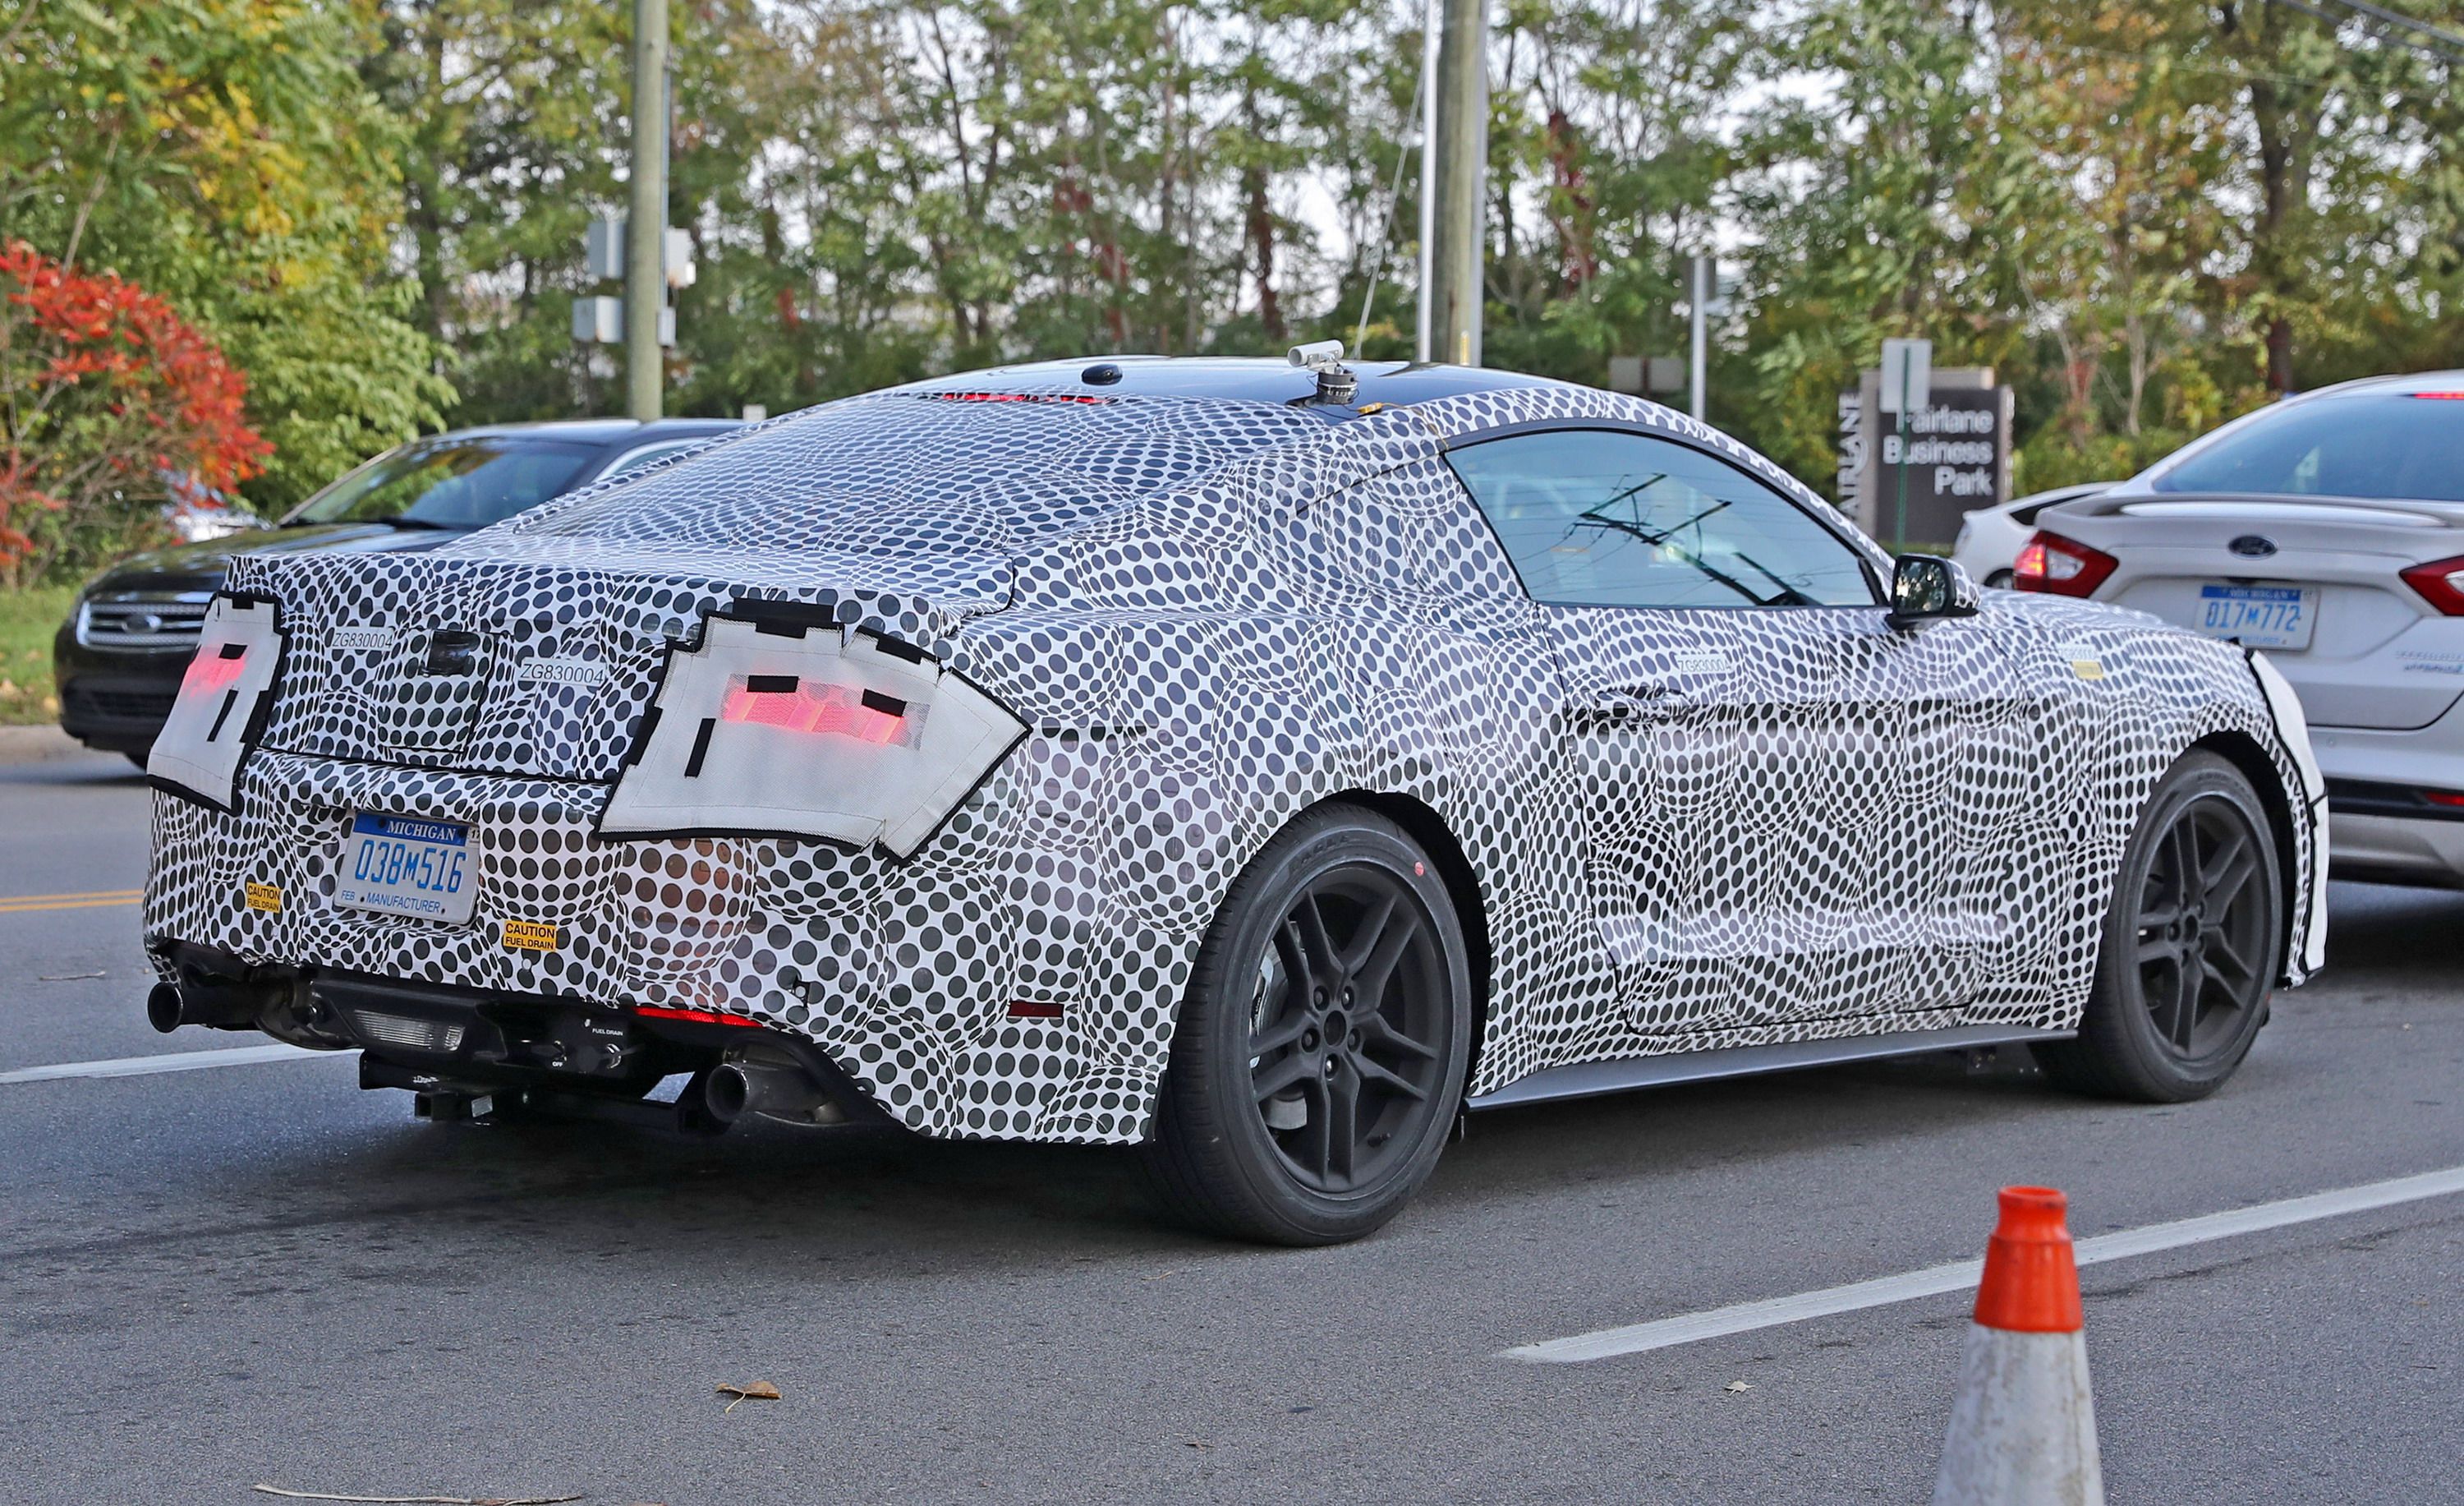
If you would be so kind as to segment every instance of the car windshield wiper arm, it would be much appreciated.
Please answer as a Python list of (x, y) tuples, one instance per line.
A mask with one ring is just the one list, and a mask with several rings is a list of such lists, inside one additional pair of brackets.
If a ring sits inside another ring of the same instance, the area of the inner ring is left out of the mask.
[[(1638, 539), (1656, 548), (1666, 549), (1676, 554), (1681, 561), (1712, 581), (1730, 589), (1749, 602), (1758, 606), (1808, 604), (1798, 593), (1749, 557), (1739, 557), (1782, 587), (1782, 596), (1767, 600), (1758, 596), (1746, 584), (1710, 565), (1706, 559), (1673, 541), (1673, 531), (1654, 530), (1643, 525), (1608, 516), (1597, 506), (1582, 514), (1579, 520)], [(1677, 526), (1689, 527), (1730, 504), (1723, 501)]]
[(429, 520), (403, 515), (381, 520), (386, 526), (401, 530), (454, 531), (455, 526)]

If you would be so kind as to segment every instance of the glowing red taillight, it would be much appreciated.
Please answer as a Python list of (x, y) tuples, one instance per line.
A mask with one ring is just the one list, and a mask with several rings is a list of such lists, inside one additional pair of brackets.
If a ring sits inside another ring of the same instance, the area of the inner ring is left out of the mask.
[(2430, 804), (2445, 808), (2464, 809), (2464, 793), (2424, 789), (2417, 792), (2423, 800)]
[(2039, 529), (2025, 544), (2014, 565), (2013, 585), (2016, 589), (2084, 598), (2090, 596), (2114, 571), (2120, 563), (2113, 556), (2059, 535)]
[(787, 675), (739, 676), (730, 687), (720, 706), (721, 721), (763, 725), (805, 733), (846, 736), (875, 744), (903, 744), (911, 741), (914, 730), (909, 702), (878, 692)]
[(2464, 617), (2464, 555), (2414, 565), (2400, 571), (2400, 578), (2443, 615)]
[(191, 660), (182, 679), (180, 696), (210, 695), (230, 689), (238, 681), (245, 668), (247, 646), (239, 643), (225, 643), (201, 650)]

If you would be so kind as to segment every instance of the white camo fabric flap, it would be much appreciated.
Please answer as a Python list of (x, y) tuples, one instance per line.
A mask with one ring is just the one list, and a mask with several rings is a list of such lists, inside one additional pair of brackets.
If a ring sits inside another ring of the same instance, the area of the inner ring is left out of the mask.
[(272, 602), (215, 597), (201, 628), (201, 639), (165, 726), (153, 743), (146, 766), (148, 775), (224, 810), (231, 809), (236, 777), (259, 706), (272, 688), (280, 655), (281, 641)]
[(656, 701), (658, 719), (639, 758), (621, 777), (600, 823), (604, 834), (744, 832), (817, 836), (860, 847), (875, 842), (901, 857), (912, 855), (1026, 728), (994, 698), (913, 650), (825, 626), (788, 636), (747, 622), (713, 616), (697, 651), (674, 650)]

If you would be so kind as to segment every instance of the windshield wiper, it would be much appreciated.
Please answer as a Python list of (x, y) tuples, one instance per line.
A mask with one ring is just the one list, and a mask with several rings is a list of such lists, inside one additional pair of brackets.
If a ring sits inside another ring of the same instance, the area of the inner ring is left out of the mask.
[(387, 526), (400, 530), (455, 531), (452, 525), (432, 520), (406, 516), (397, 516), (380, 520)]

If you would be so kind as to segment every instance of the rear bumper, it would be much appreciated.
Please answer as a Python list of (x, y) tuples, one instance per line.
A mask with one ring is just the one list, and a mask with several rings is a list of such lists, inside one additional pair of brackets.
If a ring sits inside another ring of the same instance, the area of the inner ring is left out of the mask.
[[(623, 1099), (637, 1098), (667, 1076), (704, 1072), (755, 1047), (756, 1053), (793, 1062), (842, 1109), (839, 1118), (879, 1122), (883, 1117), (866, 1093), (811, 1042), (737, 1017), (681, 1018), (545, 995), (519, 995), (308, 965), (253, 965), (224, 951), (157, 938), (148, 943), (161, 973), (186, 990), (221, 987), (230, 997), (266, 1000), (254, 1027), (300, 1044), (323, 1048), (357, 1046), (363, 1054), (363, 1085), (472, 1095), (530, 1088)], [(236, 1014), (219, 1022), (226, 1029), (249, 1028)]]
[(2409, 732), (2313, 726), (2311, 740), (2328, 785), (2331, 816), (2330, 868), (2337, 878), (2464, 887), (2464, 808), (2447, 809), (2423, 799), (2420, 790), (2464, 791), (2464, 710), (2453, 710), (2430, 726)]
[(2343, 879), (2464, 888), (2464, 810), (2449, 812), (2425, 809), (2409, 787), (2338, 781), (2330, 783), (2332, 824), (2331, 864), (2334, 876)]

